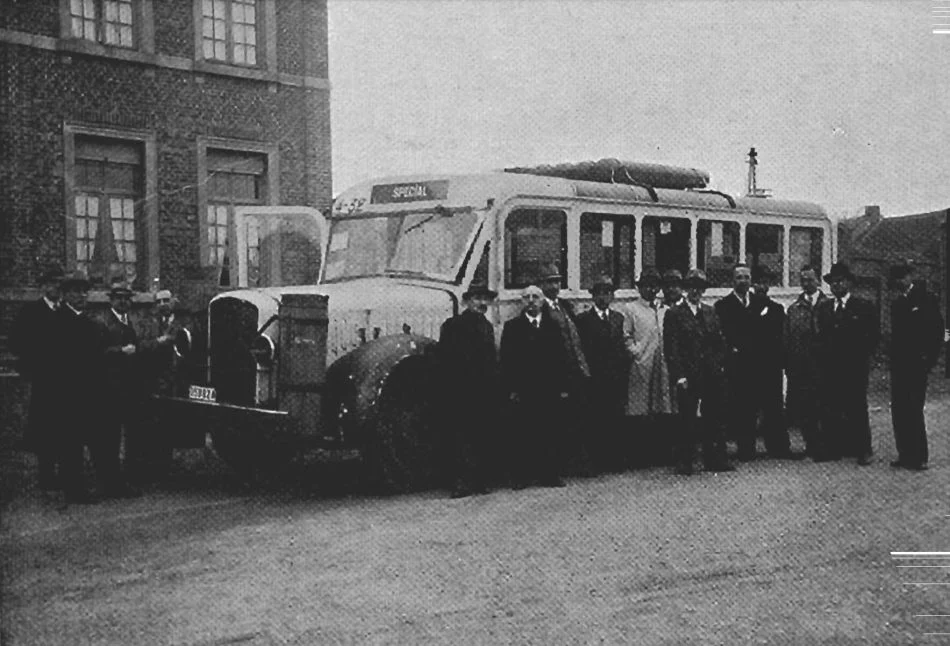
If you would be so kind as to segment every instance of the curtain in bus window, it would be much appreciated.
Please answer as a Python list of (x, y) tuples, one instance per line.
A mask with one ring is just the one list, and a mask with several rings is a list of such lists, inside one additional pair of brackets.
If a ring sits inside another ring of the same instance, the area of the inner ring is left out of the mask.
[(644, 216), (642, 230), (642, 264), (644, 268), (654, 267), (661, 272), (671, 269), (676, 269), (685, 273), (691, 266), (690, 261), (690, 246), (691, 222), (683, 218), (671, 218), (652, 216)]
[(505, 288), (518, 288), (526, 286), (537, 280), (545, 265), (553, 263), (558, 265), (562, 274), (566, 277), (566, 215), (563, 211), (528, 209), (520, 209), (511, 212), (505, 222)]
[(580, 260), (581, 288), (589, 290), (596, 278), (602, 275), (608, 275), (618, 289), (627, 289), (633, 287), (634, 257), (636, 246), (635, 238), (636, 232), (634, 217), (630, 216), (607, 214), (584, 213), (581, 217), (580, 226)]
[(823, 274), (822, 262), (823, 230), (816, 228), (792, 227), (789, 240), (790, 246), (790, 284), (795, 287), (800, 286), (799, 271), (805, 265), (811, 265), (815, 267), (819, 277)]
[(751, 223), (746, 226), (746, 263), (751, 267), (762, 266), (767, 268), (776, 276), (775, 285), (783, 285), (782, 279), (784, 267), (784, 228), (780, 225), (774, 225)]

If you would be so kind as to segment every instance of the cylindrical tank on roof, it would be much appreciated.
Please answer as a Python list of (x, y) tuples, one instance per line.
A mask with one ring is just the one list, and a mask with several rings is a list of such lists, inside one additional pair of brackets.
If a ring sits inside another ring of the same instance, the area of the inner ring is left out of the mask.
[(659, 188), (679, 190), (707, 188), (710, 175), (705, 171), (693, 168), (678, 167), (648, 163), (623, 161), (611, 158), (605, 158), (597, 161), (585, 161), (577, 163), (563, 163), (552, 166), (547, 164), (533, 167), (520, 167), (506, 168), (505, 172), (561, 177), (578, 180), (606, 183), (641, 184)]

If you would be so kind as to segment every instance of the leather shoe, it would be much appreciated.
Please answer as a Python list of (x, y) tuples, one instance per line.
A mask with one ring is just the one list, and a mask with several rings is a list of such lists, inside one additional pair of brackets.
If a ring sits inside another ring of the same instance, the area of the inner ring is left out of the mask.
[(84, 491), (78, 491), (76, 492), (69, 492), (65, 494), (64, 501), (67, 505), (72, 504), (81, 505), (94, 504), (99, 501), (88, 492)]
[(688, 476), (693, 474), (693, 468), (691, 464), (678, 464), (675, 469), (675, 473), (679, 475), (686, 475)]
[(903, 468), (906, 466), (904, 462), (898, 459), (899, 460), (894, 460), (890, 462), (890, 466), (893, 468)]
[(789, 450), (777, 453), (770, 456), (772, 459), (783, 460), (799, 461), (805, 459), (806, 455), (804, 453), (796, 452)]
[(873, 461), (872, 454), (868, 453), (864, 453), (859, 456), (856, 463), (860, 466), (865, 466), (870, 465)]
[(456, 489), (451, 492), (450, 498), (457, 499), (461, 498), (468, 497), (474, 494), (474, 491), (470, 489)]
[(566, 487), (565, 481), (559, 477), (543, 480), (541, 484), (544, 487), (561, 488)]
[(720, 463), (715, 463), (705, 466), (705, 470), (711, 472), (731, 472), (736, 471), (736, 467), (726, 462), (722, 462)]
[(930, 469), (927, 463), (917, 463), (919, 464), (908, 465), (906, 468), (913, 471), (926, 471)]

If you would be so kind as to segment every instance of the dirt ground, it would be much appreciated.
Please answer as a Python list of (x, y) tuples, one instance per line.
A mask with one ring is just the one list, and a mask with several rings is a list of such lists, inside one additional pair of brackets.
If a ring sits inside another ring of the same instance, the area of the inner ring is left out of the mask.
[(4, 503), (2, 522), (2, 618), (0, 640), (4, 645), (141, 644), (646, 644), (950, 644), (950, 611), (950, 559), (896, 559), (891, 552), (950, 551), (950, 382), (934, 375), (927, 411), (932, 453), (931, 471), (918, 473), (889, 468), (894, 453), (887, 398), (880, 382), (871, 409), (877, 462), (862, 469), (851, 460), (829, 463), (760, 461), (740, 465), (738, 472), (679, 477), (662, 468), (570, 481), (566, 489), (501, 490), (479, 497), (451, 501), (442, 491), (388, 498), (298, 492), (267, 495), (235, 491), (227, 470), (201, 449), (177, 455), (179, 470), (170, 487), (136, 499), (61, 509), (28, 490)]

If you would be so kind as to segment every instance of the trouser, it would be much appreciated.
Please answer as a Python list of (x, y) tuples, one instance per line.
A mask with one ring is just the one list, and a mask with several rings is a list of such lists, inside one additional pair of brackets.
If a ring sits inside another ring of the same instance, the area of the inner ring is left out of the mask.
[(788, 381), (788, 409), (792, 422), (798, 425), (801, 431), (805, 444), (807, 455), (814, 457), (821, 451), (821, 439), (819, 426), (821, 415), (821, 396), (818, 386), (818, 376), (794, 376), (790, 375)]
[(121, 488), (124, 482), (121, 471), (120, 454), (122, 441), (123, 417), (119, 411), (114, 411), (106, 415), (98, 429), (93, 430), (89, 441), (91, 454), (100, 486), (108, 492)]
[(758, 408), (757, 395), (761, 387), (751, 366), (737, 361), (729, 365), (726, 374), (726, 390), (729, 414), (728, 418), (730, 434), (737, 442), (740, 457), (751, 457), (756, 453), (757, 422)]
[(588, 458), (592, 469), (597, 472), (621, 470), (626, 462), (622, 439), (626, 434), (623, 429), (624, 415), (624, 402), (621, 393), (615, 388), (610, 389), (611, 384), (593, 384), (586, 405), (587, 414), (583, 416), (578, 425), (581, 439), (581, 450)]
[(126, 410), (124, 423), (125, 437), (125, 467), (126, 477), (131, 481), (142, 484), (162, 479), (167, 473), (171, 463), (172, 449), (169, 439), (169, 429), (162, 428), (159, 423), (157, 402), (150, 399), (141, 402), (143, 414)]
[(893, 369), (891, 375), (892, 400), (891, 405), (894, 436), (899, 459), (903, 463), (909, 465), (918, 465), (927, 463), (929, 458), (928, 443), (924, 416), (928, 371), (919, 369)]
[(67, 499), (86, 494), (86, 487), (84, 479), (84, 445), (83, 438), (76, 433), (67, 432), (63, 432), (63, 436), (58, 443), (57, 460), (59, 467), (59, 475), (60, 485)]
[(57, 467), (61, 454), (61, 448), (58, 441), (58, 429), (62, 421), (55, 413), (62, 407), (62, 402), (58, 400), (50, 386), (41, 381), (34, 381), (31, 385), (30, 398), (24, 446), (35, 453), (37, 457), (39, 476), (39, 485), (42, 490), (51, 491), (62, 485), (57, 482)]
[(822, 432), (826, 452), (831, 457), (871, 455), (872, 451), (867, 395), (868, 379), (867, 371), (860, 372), (835, 372), (828, 375), (823, 379), (824, 386)]
[(450, 460), (454, 470), (451, 475), (452, 485), (455, 490), (479, 490), (487, 487), (495, 480), (489, 452), (491, 441), (489, 434), (494, 425), (487, 416), (469, 414), (473, 406), (469, 405), (458, 409), (465, 413), (449, 424), (450, 450)]
[[(721, 421), (721, 399), (711, 392), (704, 394), (703, 390), (694, 386), (688, 389), (678, 388), (677, 396), (680, 419), (678, 436), (674, 442), (673, 453), (674, 461), (678, 467), (691, 467), (697, 442), (701, 442), (703, 462), (707, 468), (725, 463), (727, 459), (725, 437)], [(696, 416), (699, 408), (700, 418)]]
[(783, 375), (781, 367), (767, 366), (756, 371), (755, 383), (757, 387), (753, 399), (755, 403), (755, 414), (762, 413), (762, 435), (764, 436), (766, 449), (769, 454), (774, 456), (786, 454), (790, 449), (790, 443), (785, 421), (782, 387)]
[(527, 397), (512, 406), (511, 425), (510, 435), (513, 439), (512, 458), (509, 468), (509, 478), (515, 484), (527, 484), (538, 481), (547, 482), (560, 478), (565, 469), (564, 441), (565, 429), (565, 411), (569, 410), (569, 404), (555, 394), (550, 396), (539, 396)]

